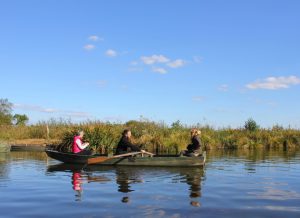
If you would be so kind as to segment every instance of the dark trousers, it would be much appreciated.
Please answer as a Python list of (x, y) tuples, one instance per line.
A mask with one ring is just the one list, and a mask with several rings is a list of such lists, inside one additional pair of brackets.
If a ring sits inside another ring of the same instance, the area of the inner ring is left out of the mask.
[(82, 155), (92, 155), (92, 151), (88, 150), (83, 150), (77, 153), (75, 154)]

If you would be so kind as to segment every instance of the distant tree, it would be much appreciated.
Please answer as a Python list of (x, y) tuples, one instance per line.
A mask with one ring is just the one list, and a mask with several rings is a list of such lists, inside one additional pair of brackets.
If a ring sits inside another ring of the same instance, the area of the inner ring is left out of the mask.
[(13, 104), (8, 101), (8, 99), (0, 99), (0, 125), (11, 125), (12, 123), (12, 108)]
[(15, 125), (26, 125), (26, 124), (29, 120), (30, 119), (26, 116), (28, 115), (22, 114), (15, 114), (13, 117), (14, 123), (15, 121)]
[(177, 120), (177, 121), (172, 123), (171, 126), (172, 128), (177, 129), (183, 128), (183, 126), (180, 121), (181, 120)]
[(249, 118), (245, 123), (244, 128), (247, 130), (253, 132), (251, 131), (255, 131), (259, 129), (260, 128), (258, 124), (257, 125), (256, 121), (251, 118)]

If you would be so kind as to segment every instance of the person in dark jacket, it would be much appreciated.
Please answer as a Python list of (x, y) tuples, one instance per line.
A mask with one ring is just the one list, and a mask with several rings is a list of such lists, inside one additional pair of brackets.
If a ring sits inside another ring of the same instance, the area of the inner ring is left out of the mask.
[(199, 156), (202, 152), (201, 145), (201, 141), (199, 137), (200, 137), (201, 133), (201, 131), (196, 129), (192, 129), (191, 132), (191, 145), (190, 143), (187, 147), (187, 150), (182, 151), (181, 154), (182, 155), (192, 157)]
[(125, 129), (122, 134), (122, 136), (117, 146), (116, 152), (117, 156), (118, 154), (122, 154), (130, 152), (136, 152), (143, 151), (139, 146), (135, 145), (131, 142), (131, 131), (127, 129)]

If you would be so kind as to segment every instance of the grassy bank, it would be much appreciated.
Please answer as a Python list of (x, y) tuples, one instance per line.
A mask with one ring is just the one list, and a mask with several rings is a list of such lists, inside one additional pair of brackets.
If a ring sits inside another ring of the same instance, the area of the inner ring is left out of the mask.
[[(106, 152), (112, 150), (117, 143), (123, 129), (128, 128), (132, 130), (135, 142), (142, 145), (150, 151), (157, 151), (161, 153), (174, 153), (184, 149), (189, 142), (189, 131), (190, 127), (183, 126), (178, 123), (170, 127), (163, 124), (147, 121), (131, 121), (124, 124), (116, 124), (96, 122), (87, 122), (79, 124), (75, 124), (67, 122), (59, 122), (54, 121), (46, 123), (40, 123), (28, 126), (0, 126), (0, 139), (8, 140), (12, 143), (18, 142), (19, 144), (28, 141), (32, 144), (36, 142), (40, 144), (42, 142), (52, 144), (50, 143), (60, 144), (59, 149), (64, 150), (69, 150), (73, 136), (77, 130), (81, 129), (86, 132), (85, 138), (89, 141), (93, 148), (101, 152)], [(276, 126), (270, 129), (264, 129), (246, 130), (245, 128), (237, 129), (226, 128), (220, 129), (214, 129), (208, 126), (197, 126), (202, 132), (201, 140), (206, 149), (252, 149), (261, 148), (270, 149), (274, 148), (279, 149), (300, 148), (300, 131), (293, 129), (286, 129)]]

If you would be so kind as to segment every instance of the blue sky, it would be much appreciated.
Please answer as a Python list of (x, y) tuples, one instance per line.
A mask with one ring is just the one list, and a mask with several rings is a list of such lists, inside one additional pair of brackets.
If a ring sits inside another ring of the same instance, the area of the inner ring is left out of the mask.
[(26, 113), (32, 122), (59, 117), (76, 121), (95, 119), (116, 122), (122, 122), (142, 116), (152, 120), (170, 123), (179, 119), (186, 124), (209, 124), (216, 127), (231, 126), (241, 126), (247, 118), (252, 117), (262, 126), (269, 127), (277, 123), (288, 126), (300, 128), (299, 96), (300, 92), (300, 0), (226, 0), (192, 0), (182, 1), (178, 0), (150, 1), (132, 0), (86, 1), (56, 0), (32, 1), (0, 0), (0, 71), (1, 75), (0, 98), (7, 98), (15, 104), (14, 113)]

